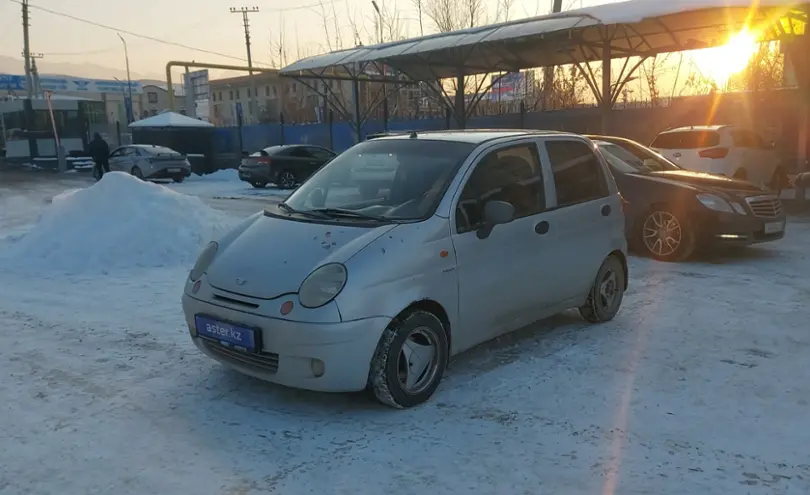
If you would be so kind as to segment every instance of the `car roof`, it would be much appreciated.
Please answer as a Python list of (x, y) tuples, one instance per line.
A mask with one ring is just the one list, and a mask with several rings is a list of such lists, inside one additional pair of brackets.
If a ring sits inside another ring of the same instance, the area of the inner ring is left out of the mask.
[(659, 134), (664, 134), (677, 132), (692, 131), (718, 131), (725, 128), (732, 127), (731, 125), (723, 124), (719, 125), (706, 125), (688, 126), (684, 126), (665, 130)]
[(513, 130), (507, 129), (476, 129), (472, 130), (453, 130), (431, 131), (413, 131), (394, 134), (393, 133), (375, 138), (374, 141), (395, 140), (412, 139), (411, 136), (415, 133), (417, 139), (422, 138), (431, 140), (442, 141), (462, 142), (474, 144), (479, 144), (496, 139), (514, 137), (553, 135), (564, 135), (577, 136), (576, 134), (556, 131), (526, 130), (517, 129)]

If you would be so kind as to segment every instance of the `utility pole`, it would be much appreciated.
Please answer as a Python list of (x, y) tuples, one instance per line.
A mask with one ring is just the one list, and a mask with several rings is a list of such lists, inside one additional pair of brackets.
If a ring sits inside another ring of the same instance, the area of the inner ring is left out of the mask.
[(257, 112), (256, 97), (256, 89), (255, 82), (253, 78), (250, 35), (249, 18), (249, 14), (259, 12), (259, 6), (252, 7), (242, 7), (238, 8), (230, 7), (230, 13), (242, 13), (245, 35), (245, 39), (247, 54), (247, 58), (249, 70), (250, 88), (249, 90), (250, 94), (249, 102), (251, 123), (255, 122), (254, 118)]
[[(549, 66), (544, 69), (544, 81), (543, 92), (544, 110), (550, 110), (551, 99), (553, 95), (554, 71), (554, 66)], [(553, 0), (552, 9), (552, 13), (557, 13), (562, 11), (562, 0)]]
[(29, 43), (29, 5), (28, 0), (22, 0), (21, 4), (22, 6), (22, 18), (24, 42), (24, 50), (23, 52), (25, 68), (26, 86), (27, 96), (30, 101), (33, 97), (33, 82), (31, 72), (30, 41)]
[[(383, 115), (384, 131), (387, 132), (388, 128), (389, 113), (387, 88), (385, 83), (382, 84), (383, 102)], [(376, 12), (378, 17), (379, 27), (379, 43), (381, 44), (384, 42), (383, 17), (380, 9), (376, 1), (377, 0), (372, 0), (372, 5)], [(381, 65), (383, 81), (386, 76), (386, 66), (382, 63)]]
[(132, 98), (132, 83), (130, 75), (130, 69), (127, 44), (125, 40), (120, 33), (117, 33), (124, 47), (128, 91), (125, 97), (125, 108), (127, 116), (128, 124), (131, 124), (134, 119), (134, 104)]

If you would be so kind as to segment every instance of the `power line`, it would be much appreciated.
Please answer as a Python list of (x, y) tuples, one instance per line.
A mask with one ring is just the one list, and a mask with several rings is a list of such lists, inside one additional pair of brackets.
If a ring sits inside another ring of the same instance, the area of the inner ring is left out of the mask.
[[(104, 29), (155, 42), (207, 54), (240, 61), (247, 61), (246, 59), (210, 50), (195, 47), (176, 42), (169, 41), (138, 33), (93, 21), (62, 12), (56, 11), (43, 7), (29, 3), (27, 8), (36, 9), (54, 15), (62, 17)], [(22, 5), (24, 0), (9, 0), (10, 2)], [(265, 63), (259, 63), (262, 65), (270, 65)]]

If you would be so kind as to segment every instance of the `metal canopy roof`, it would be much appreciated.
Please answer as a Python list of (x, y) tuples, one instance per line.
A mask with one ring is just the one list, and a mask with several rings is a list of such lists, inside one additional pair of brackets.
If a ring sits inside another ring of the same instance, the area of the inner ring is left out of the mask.
[[(323, 77), (329, 74), (342, 78), (347, 73), (356, 76), (371, 64), (384, 64), (395, 69), (412, 81), (420, 81), (469, 75), (602, 60), (604, 55), (616, 58), (643, 56), (715, 46), (725, 43), (730, 33), (735, 32), (747, 24), (760, 29), (763, 42), (794, 34), (803, 34), (807, 16), (808, 0), (759, 0), (753, 8), (751, 0), (632, 0), (624, 2), (607, 4), (560, 13), (376, 45), (343, 50), (299, 60), (281, 70), (280, 75), (296, 77)], [(603, 53), (608, 46), (610, 54)]]

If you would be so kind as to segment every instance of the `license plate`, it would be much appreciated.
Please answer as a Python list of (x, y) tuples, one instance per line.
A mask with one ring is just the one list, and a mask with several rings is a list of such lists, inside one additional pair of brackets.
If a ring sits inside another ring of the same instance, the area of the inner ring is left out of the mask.
[(169, 168), (168, 171), (170, 173), (177, 173), (181, 172), (181, 169), (179, 168)]
[(772, 234), (782, 232), (784, 229), (784, 222), (766, 222), (764, 228), (764, 234)]
[(204, 316), (196, 315), (195, 320), (197, 332), (200, 337), (216, 341), (224, 345), (248, 352), (257, 352), (256, 330), (224, 322)]

